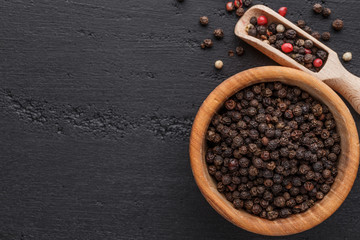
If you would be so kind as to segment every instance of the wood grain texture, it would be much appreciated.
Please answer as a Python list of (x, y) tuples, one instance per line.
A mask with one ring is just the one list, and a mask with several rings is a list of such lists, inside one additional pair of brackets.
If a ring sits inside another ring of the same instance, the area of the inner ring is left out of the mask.
[[(352, 187), (356, 177), (359, 163), (359, 142), (356, 127), (353, 119), (348, 109), (341, 99), (324, 83), (308, 74), (301, 71), (283, 67), (262, 67), (248, 70), (237, 74), (231, 77), (218, 86), (208, 97), (201, 106), (193, 124), (190, 140), (190, 157), (193, 174), (201, 192), (211, 205), (223, 216), (228, 220), (238, 226), (252, 232), (265, 235), (280, 236), (294, 234), (307, 230), (319, 224), (330, 216), (338, 209), (349, 193)], [(272, 221), (266, 220), (250, 214), (242, 210), (236, 210), (230, 202), (226, 200), (225, 196), (217, 191), (216, 183), (214, 179), (210, 176), (205, 159), (206, 148), (206, 132), (213, 116), (219, 109), (227, 99), (243, 88), (262, 82), (272, 82), (279, 81), (291, 85), (297, 86), (327, 105), (334, 116), (341, 139), (341, 145), (342, 151), (339, 157), (339, 161), (338, 168), (339, 172), (330, 191), (324, 198), (307, 211), (303, 213), (293, 215), (286, 219), (279, 219)]]
[[(360, 78), (348, 72), (342, 65), (336, 52), (331, 49), (294, 24), (271, 9), (263, 5), (256, 5), (249, 9), (239, 20), (235, 27), (235, 34), (245, 41), (265, 54), (281, 65), (290, 67), (301, 70), (310, 74), (325, 82), (334, 90), (340, 93), (353, 107), (360, 114)], [(309, 39), (313, 41), (314, 45), (324, 50), (328, 53), (328, 58), (323, 67), (319, 72), (313, 72), (297, 62), (282, 52), (258, 39), (248, 35), (245, 30), (250, 21), (250, 17), (257, 16), (263, 15), (267, 16), (269, 22), (281, 23), (288, 28), (294, 29), (301, 36), (305, 39)]]
[[(247, 69), (276, 63), (236, 37), (233, 32), (238, 17), (227, 13), (224, 7), (225, 1), (187, 0), (180, 4), (175, 0), (136, 1), (132, 0), (8, 0), (0, 0), (0, 206), (0, 240), (59, 240), (184, 239), (268, 240), (269, 238), (248, 232), (228, 222), (209, 205), (199, 191), (191, 172), (188, 151), (189, 138), (192, 122), (202, 102), (215, 87), (230, 76)], [(289, 20), (305, 19), (313, 29), (320, 31), (331, 30), (332, 39), (326, 44), (340, 55), (349, 50), (353, 52), (353, 60), (344, 66), (356, 75), (360, 75), (360, 51), (354, 38), (358, 37), (358, 14), (360, 7), (357, 0), (328, 0), (325, 4), (333, 10), (333, 15), (326, 19), (312, 13), (311, 7), (316, 1), (286, 0)], [(360, 182), (358, 177), (351, 192), (338, 211), (318, 227), (291, 237), (296, 240), (360, 239), (359, 223), (360, 219)], [(222, 41), (215, 41), (214, 47), (203, 52), (199, 45), (204, 38), (212, 38), (213, 29), (222, 27), (226, 35)], [(345, 27), (341, 33), (333, 32), (330, 28), (331, 21), (338, 17), (344, 18)], [(285, 4), (283, 0), (254, 0), (254, 4), (266, 4), (275, 10)], [(227, 57), (227, 51), (239, 45), (243, 46), (246, 53), (241, 57)], [(210, 24), (203, 28), (197, 21), (202, 14), (210, 17)], [(223, 59), (224, 67), (220, 72), (212, 67), (216, 59)], [(348, 105), (359, 130), (360, 116)]]

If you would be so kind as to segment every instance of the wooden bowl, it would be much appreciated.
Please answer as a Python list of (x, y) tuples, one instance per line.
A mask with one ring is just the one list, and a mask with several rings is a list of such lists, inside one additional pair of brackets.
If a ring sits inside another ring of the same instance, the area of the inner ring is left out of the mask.
[[(258, 234), (279, 236), (298, 233), (309, 229), (319, 224), (330, 216), (338, 209), (349, 193), (352, 187), (357, 174), (359, 159), (359, 146), (357, 130), (353, 118), (345, 104), (336, 93), (325, 84), (316, 78), (304, 72), (298, 70), (282, 67), (269, 66), (251, 69), (237, 74), (231, 77), (222, 83), (209, 95), (200, 108), (194, 121), (190, 139), (190, 155), (191, 165), (194, 177), (199, 188), (205, 198), (216, 211), (229, 221), (238, 226), (244, 229)], [(207, 146), (205, 135), (208, 127), (214, 114), (218, 111), (226, 100), (240, 90), (254, 84), (262, 82), (272, 82), (279, 81), (289, 85), (297, 86), (308, 92), (314, 97), (326, 104), (334, 116), (341, 139), (341, 146), (342, 150), (339, 158), (338, 173), (329, 193), (306, 212), (293, 215), (285, 219), (279, 219), (272, 221), (264, 219), (250, 214), (243, 210), (238, 210), (233, 207), (232, 203), (226, 200), (225, 196), (217, 191), (215, 180), (209, 175), (205, 158)]]

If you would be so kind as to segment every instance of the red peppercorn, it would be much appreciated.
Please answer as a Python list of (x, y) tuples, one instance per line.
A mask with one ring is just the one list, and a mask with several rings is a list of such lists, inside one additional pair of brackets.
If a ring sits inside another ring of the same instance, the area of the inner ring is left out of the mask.
[(237, 8), (241, 8), (243, 4), (242, 1), (243, 0), (235, 0), (234, 3), (235, 7)]
[(293, 45), (290, 43), (284, 43), (281, 47), (282, 51), (286, 53), (289, 53), (293, 51)]
[(232, 2), (228, 2), (226, 5), (226, 10), (230, 12), (234, 10), (234, 3)]
[(319, 58), (318, 58), (313, 61), (313, 65), (316, 67), (321, 67), (323, 65), (323, 61)]
[(305, 48), (305, 54), (311, 54), (313, 52), (309, 49)]
[(263, 16), (259, 16), (257, 20), (257, 24), (260, 25), (265, 25), (269, 22), (268, 21), (266, 17), (262, 15)]
[(281, 16), (285, 17), (285, 16), (287, 12), (287, 7), (281, 7), (278, 11), (278, 12)]

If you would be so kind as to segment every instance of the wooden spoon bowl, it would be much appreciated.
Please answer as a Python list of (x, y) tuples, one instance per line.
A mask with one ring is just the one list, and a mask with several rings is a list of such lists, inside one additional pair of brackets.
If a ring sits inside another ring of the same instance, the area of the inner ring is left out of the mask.
[[(352, 106), (360, 114), (360, 78), (352, 74), (345, 69), (339, 60), (337, 53), (298, 27), (294, 24), (271, 9), (263, 5), (255, 5), (246, 11), (244, 15), (240, 19), (236, 25), (234, 31), (237, 36), (280, 64), (284, 66), (290, 67), (304, 71), (323, 81), (333, 89), (342, 95)], [(274, 22), (283, 24), (287, 28), (294, 29), (301, 38), (312, 40), (315, 46), (326, 51), (328, 54), (328, 58), (319, 72), (313, 72), (303, 66), (279, 50), (260, 40), (247, 34), (245, 30), (246, 26), (249, 24), (250, 18), (254, 16), (257, 17), (261, 15), (265, 15), (270, 23)]]
[[(319, 224), (330, 216), (338, 209), (349, 193), (352, 187), (357, 174), (359, 159), (359, 146), (357, 130), (353, 118), (345, 104), (333, 90), (321, 81), (305, 72), (285, 67), (277, 67), (272, 66), (251, 69), (237, 74), (231, 77), (219, 85), (207, 98), (203, 103), (198, 112), (193, 124), (190, 140), (190, 155), (191, 165), (194, 177), (199, 188), (203, 195), (213, 208), (225, 218), (234, 224), (244, 229), (258, 234), (279, 236), (298, 233), (309, 229)], [(338, 174), (328, 194), (307, 211), (303, 213), (292, 215), (285, 219), (279, 219), (271, 221), (252, 215), (243, 210), (236, 210), (230, 202), (226, 200), (225, 196), (217, 191), (216, 182), (208, 173), (205, 157), (207, 146), (205, 135), (208, 127), (214, 114), (220, 109), (226, 100), (240, 90), (254, 84), (262, 82), (273, 82), (279, 81), (289, 85), (297, 86), (306, 91), (315, 98), (327, 105), (334, 116), (339, 134), (341, 139), (341, 153), (339, 157)]]

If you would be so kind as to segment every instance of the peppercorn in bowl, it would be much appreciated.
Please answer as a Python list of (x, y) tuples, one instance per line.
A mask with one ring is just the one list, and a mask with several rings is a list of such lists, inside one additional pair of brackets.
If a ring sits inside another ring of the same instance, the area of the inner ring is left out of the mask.
[(304, 231), (317, 225), (333, 214), (345, 199), (351, 189), (356, 176), (359, 160), (359, 146), (357, 132), (352, 116), (343, 101), (325, 84), (308, 74), (294, 69), (273, 66), (251, 69), (235, 75), (222, 83), (210, 94), (201, 107), (194, 121), (190, 141), (190, 156), (193, 173), (196, 181), (205, 198), (218, 212), (232, 223), (249, 231), (266, 235), (288, 235)]

